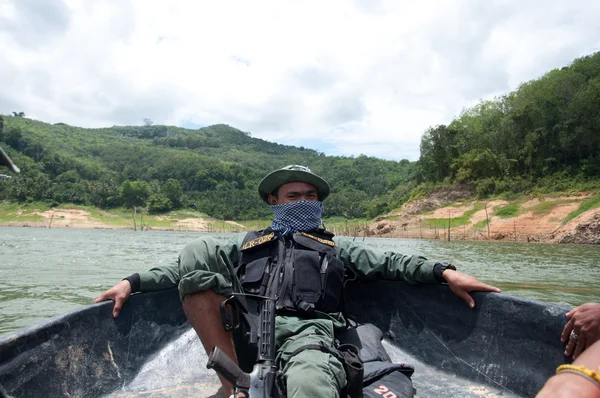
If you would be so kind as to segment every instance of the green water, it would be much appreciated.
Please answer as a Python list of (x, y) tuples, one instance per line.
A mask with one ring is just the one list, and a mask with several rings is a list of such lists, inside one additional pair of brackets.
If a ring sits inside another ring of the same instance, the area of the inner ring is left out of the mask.
[[(0, 227), (0, 334), (37, 323), (63, 312), (87, 305), (103, 291), (129, 274), (176, 261), (179, 250), (187, 243), (206, 234), (156, 231), (57, 229)], [(356, 241), (387, 251), (391, 250), (406, 254), (421, 254), (430, 259), (453, 262), (460, 270), (502, 289), (505, 293), (521, 297), (573, 306), (589, 301), (600, 302), (600, 246), (574, 245), (558, 245), (487, 242), (450, 242), (396, 239), (357, 238)], [(218, 238), (226, 239), (229, 234), (210, 234)]]

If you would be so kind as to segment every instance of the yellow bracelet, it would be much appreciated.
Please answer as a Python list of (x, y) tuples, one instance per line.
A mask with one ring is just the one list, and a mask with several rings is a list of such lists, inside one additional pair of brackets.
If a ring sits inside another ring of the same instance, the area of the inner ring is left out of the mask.
[[(565, 364), (559, 366), (556, 370), (556, 374), (563, 372), (565, 372), (577, 374), (593, 382), (600, 388), (600, 373), (595, 371), (591, 370), (584, 366), (578, 366)], [(600, 372), (600, 365), (599, 370)]]

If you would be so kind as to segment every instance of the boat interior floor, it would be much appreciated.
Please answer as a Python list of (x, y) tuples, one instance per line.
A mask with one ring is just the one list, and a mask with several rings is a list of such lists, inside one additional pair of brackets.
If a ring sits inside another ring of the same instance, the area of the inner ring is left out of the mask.
[[(140, 397), (154, 398), (190, 397), (208, 397), (213, 398), (222, 397), (219, 380), (214, 371), (205, 368), (207, 358), (202, 346), (194, 331), (190, 329), (157, 353), (144, 365), (135, 378), (106, 397), (113, 398)], [(472, 380), (464, 378), (442, 371), (424, 363), (388, 341), (384, 339), (383, 344), (393, 363), (405, 363), (413, 365), (415, 369), (412, 379), (416, 392), (415, 397), (496, 397), (511, 398), (519, 396), (502, 387), (483, 383), (474, 384)]]

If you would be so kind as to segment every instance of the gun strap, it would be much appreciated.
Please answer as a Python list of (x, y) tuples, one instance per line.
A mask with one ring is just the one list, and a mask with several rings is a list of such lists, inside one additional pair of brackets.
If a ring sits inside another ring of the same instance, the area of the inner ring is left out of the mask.
[(299, 353), (306, 350), (318, 350), (332, 355), (342, 363), (344, 360), (342, 356), (338, 351), (327, 346), (323, 343), (318, 344), (308, 344), (300, 347), (294, 351), (290, 354), (290, 358), (294, 357)]

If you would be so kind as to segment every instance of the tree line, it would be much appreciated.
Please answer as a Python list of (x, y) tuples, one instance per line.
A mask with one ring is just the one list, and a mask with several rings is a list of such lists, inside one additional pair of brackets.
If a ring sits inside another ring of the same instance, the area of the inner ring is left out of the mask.
[(440, 185), (467, 184), (481, 197), (536, 189), (563, 190), (573, 185), (600, 188), (600, 52), (576, 60), (570, 65), (550, 72), (538, 79), (523, 84), (515, 91), (465, 110), (449, 124), (431, 127), (422, 136), (419, 161), (388, 161), (362, 155), (357, 157), (329, 156), (311, 149), (282, 145), (255, 138), (250, 134), (226, 125), (216, 125), (194, 130), (154, 124), (145, 120), (142, 126), (116, 126), (98, 129), (86, 129), (59, 123), (53, 125), (29, 119), (21, 112), (0, 117), (0, 143), (23, 171), (12, 179), (0, 179), (0, 199), (24, 202), (47, 201), (53, 204), (72, 203), (102, 207), (145, 207), (151, 212), (158, 213), (185, 207), (194, 209), (220, 219), (249, 220), (269, 217), (272, 211), (257, 197), (256, 188), (261, 178), (270, 171), (288, 164), (306, 165), (330, 182), (333, 190), (325, 206), (326, 215), (353, 218), (372, 218), (397, 208), (409, 199)]
[(24, 202), (47, 201), (53, 204), (72, 203), (108, 208), (115, 207), (144, 207), (154, 214), (181, 208), (192, 208), (217, 218), (243, 220), (269, 217), (272, 213), (257, 195), (257, 184), (268, 172), (288, 164), (308, 165), (316, 173), (327, 179), (332, 184), (332, 194), (326, 207), (327, 215), (352, 218), (373, 217), (400, 204), (407, 193), (403, 186), (409, 182), (415, 163), (388, 161), (365, 156), (353, 157), (332, 157), (309, 149), (277, 144), (254, 138), (250, 134), (225, 125), (218, 125), (192, 130), (146, 123), (142, 126), (119, 126), (101, 129), (86, 129), (59, 123), (53, 125), (21, 117), (4, 116), (0, 129), (0, 141), (21, 168), (22, 173), (9, 180), (0, 181), (0, 199)]
[(498, 194), (508, 191), (526, 191), (536, 185), (543, 184), (552, 187), (558, 181), (578, 181), (582, 183), (597, 180), (600, 175), (600, 52), (574, 60), (571, 65), (551, 71), (540, 78), (523, 84), (515, 91), (490, 101), (483, 101), (471, 108), (465, 110), (449, 124), (432, 127), (426, 131), (421, 140), (419, 167), (419, 180), (434, 183), (462, 183), (474, 185), (480, 196)]

